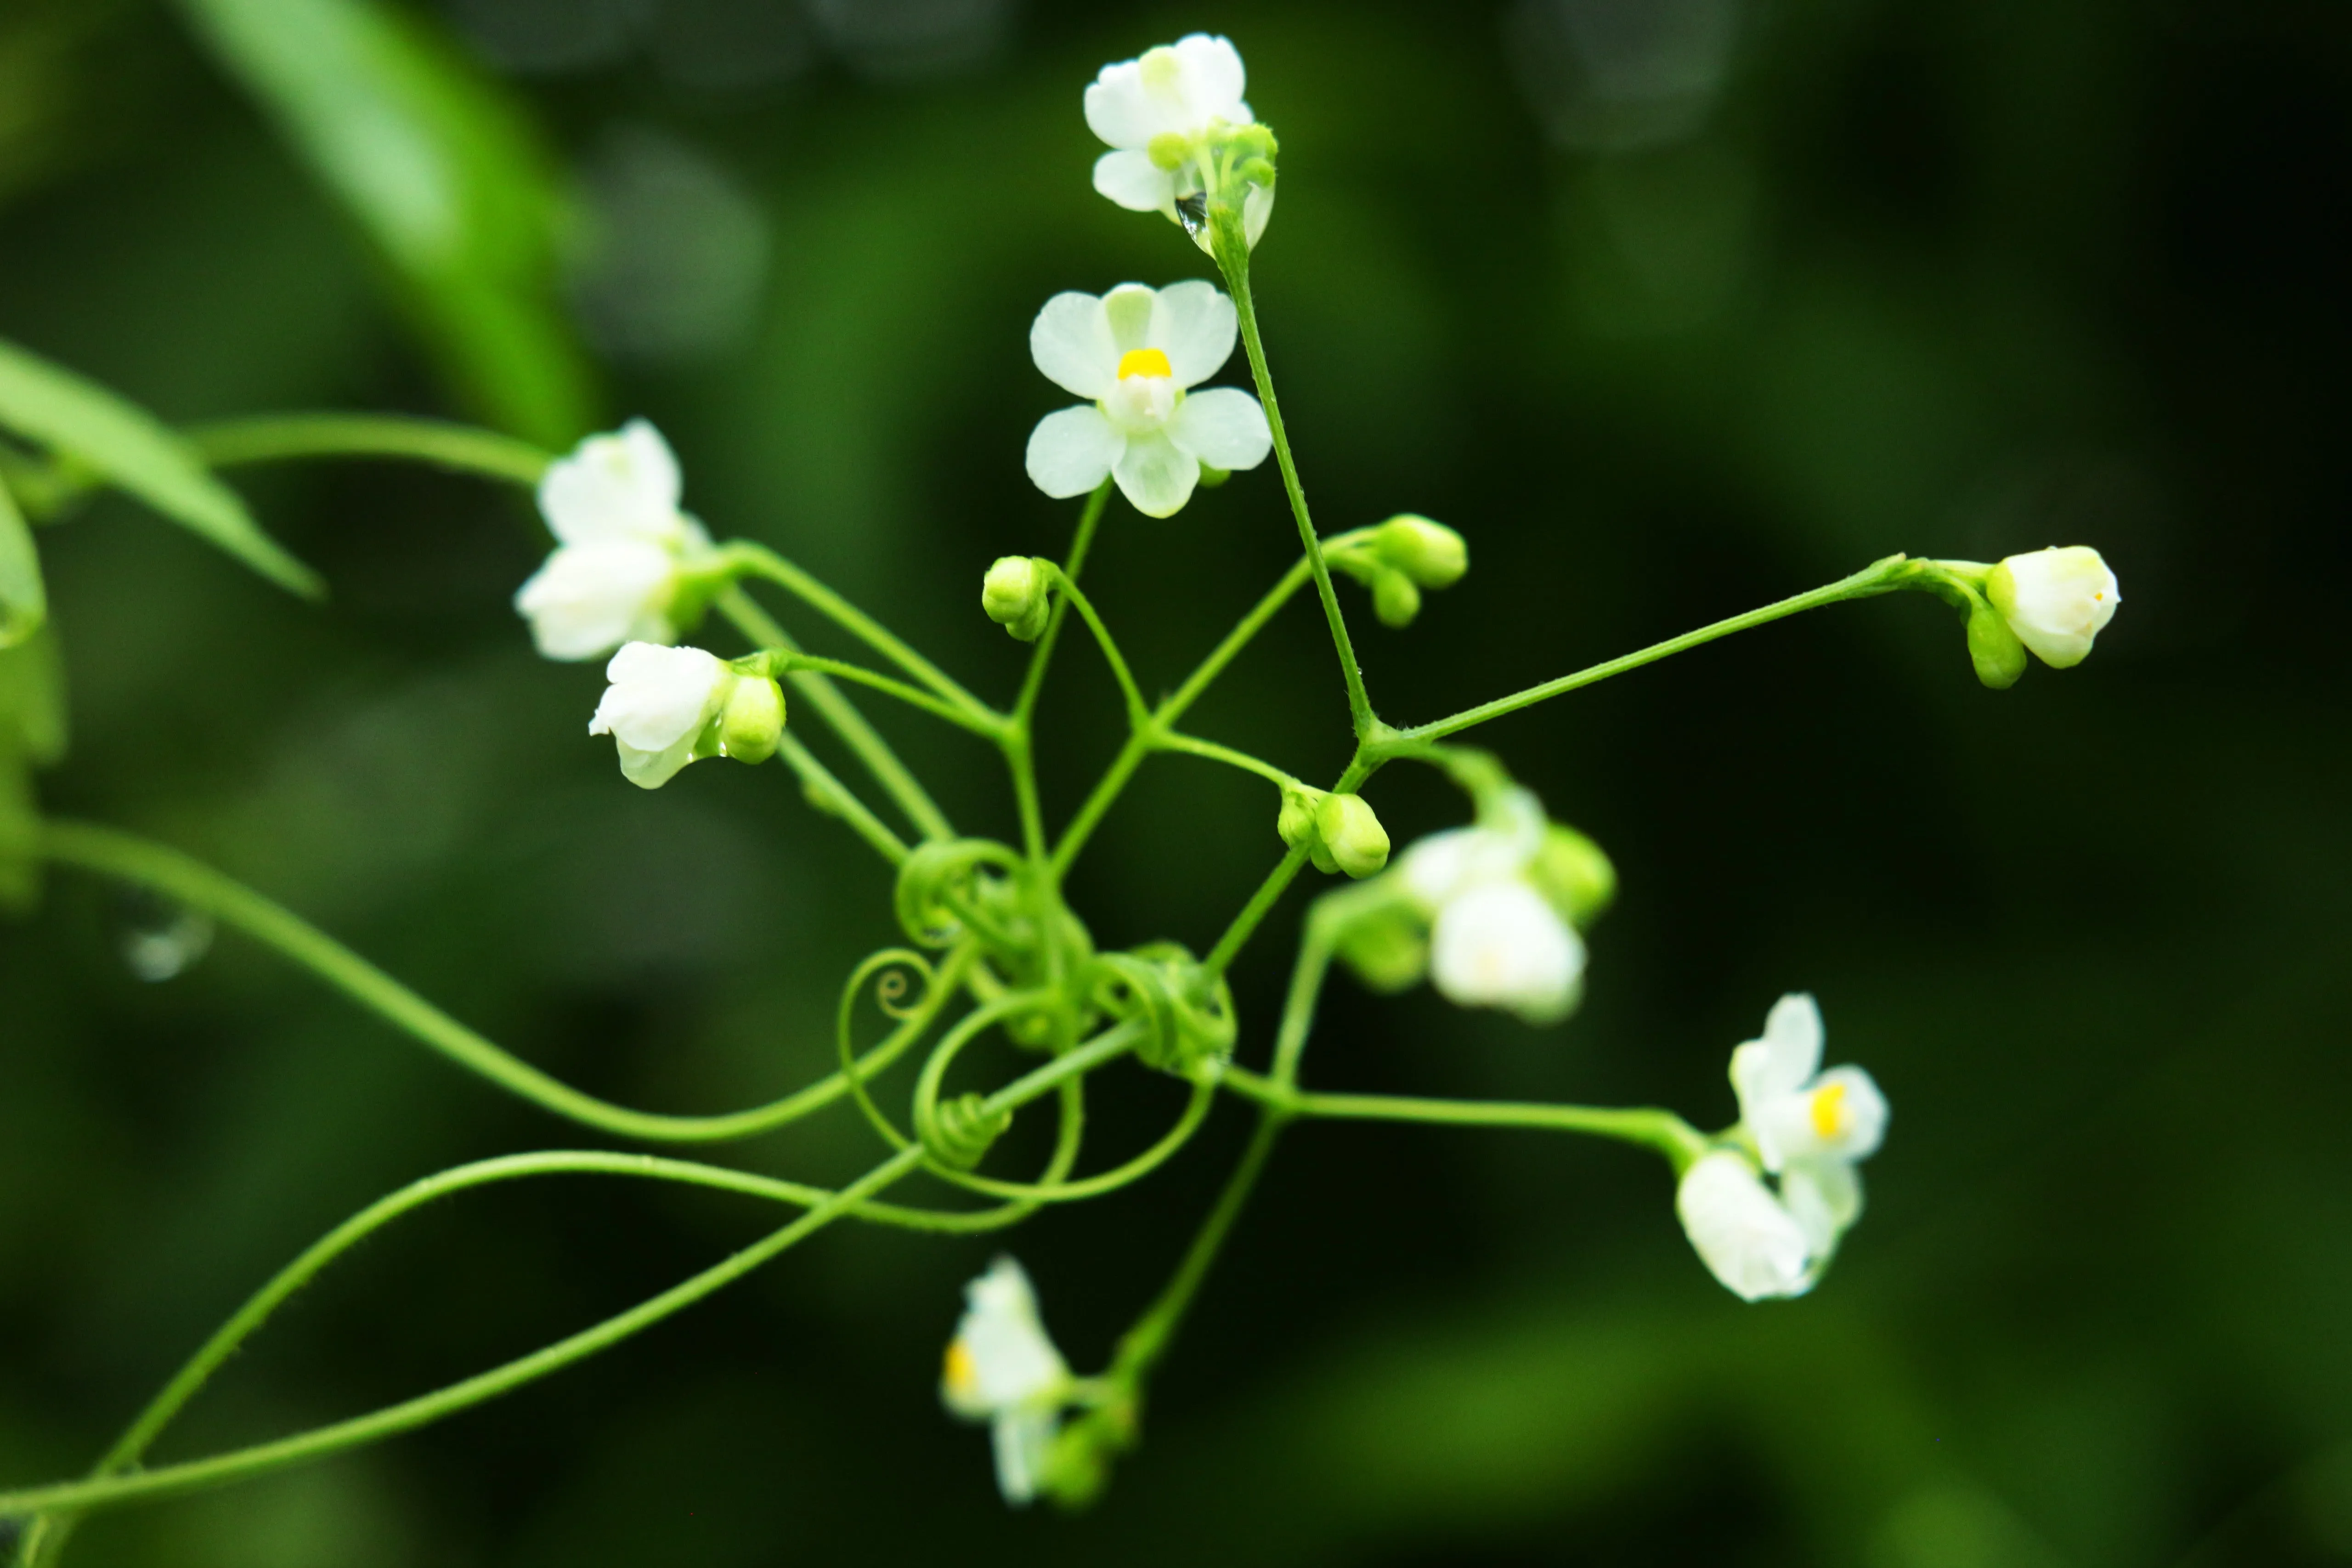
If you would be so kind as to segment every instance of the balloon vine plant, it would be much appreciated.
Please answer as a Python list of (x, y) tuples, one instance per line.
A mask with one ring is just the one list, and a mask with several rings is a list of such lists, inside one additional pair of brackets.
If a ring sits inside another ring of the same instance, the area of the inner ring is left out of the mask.
[[(1381, 993), (1428, 981), (1451, 1000), (1549, 1025), (1576, 1006), (1586, 961), (1581, 933), (1611, 901), (1614, 872), (1592, 841), (1552, 819), (1495, 757), (1456, 741), (1479, 725), (1716, 639), (1822, 606), (1907, 589), (1931, 593), (1958, 610), (1979, 679), (2005, 688), (2034, 655), (2055, 668), (2079, 663), (2118, 603), (2115, 579), (2093, 549), (2049, 549), (1991, 564), (1892, 556), (1818, 588), (1426, 722), (1398, 727), (1379, 716), (1355, 658), (1339, 577), (1363, 586), (1380, 620), (1399, 627), (1468, 568), (1462, 535), (1415, 515), (1326, 537), (1317, 531), (1282, 422), (1251, 292), (1251, 255), (1274, 206), (1277, 142), (1243, 100), (1243, 62), (1226, 39), (1196, 35), (1104, 68), (1083, 96), (1087, 125), (1112, 148), (1094, 166), (1095, 188), (1122, 207), (1164, 214), (1213, 262), (1222, 279), (1054, 296), (1030, 334), (1039, 371), (1082, 402), (1043, 418), (1027, 446), (1027, 473), (1046, 494), (1081, 502), (1063, 558), (1004, 557), (985, 574), (982, 608), (1034, 652), (1011, 705), (994, 707), (796, 564), (758, 542), (717, 542), (680, 506), (682, 477), (662, 437), (640, 420), (558, 458), (492, 433), (411, 419), (331, 415), (256, 418), (178, 434), (67, 371), (0, 345), (0, 894), (27, 905), (44, 863), (100, 874), (165, 896), (273, 950), (464, 1068), (564, 1120), (646, 1146), (747, 1140), (848, 1102), (886, 1150), (866, 1174), (833, 1189), (649, 1152), (559, 1151), (511, 1154), (447, 1169), (392, 1193), (340, 1225), (272, 1278), (194, 1354), (83, 1479), (0, 1492), (0, 1517), (24, 1521), (18, 1561), (54, 1564), (77, 1519), (94, 1510), (247, 1479), (415, 1429), (561, 1370), (688, 1307), (842, 1218), (950, 1235), (986, 1232), (1139, 1182), (1186, 1146), (1222, 1092), (1254, 1107), (1257, 1130), (1162, 1289), (1092, 1375), (1075, 1374), (1045, 1331), (1030, 1281), (1009, 1257), (973, 1281), (941, 1377), (948, 1408), (990, 1426), (1003, 1496), (1085, 1503), (1139, 1436), (1148, 1387), (1285, 1128), (1305, 1117), (1545, 1129), (1618, 1140), (1662, 1156), (1677, 1178), (1676, 1211), (1703, 1264), (1746, 1300), (1810, 1289), (1863, 1207), (1855, 1164), (1879, 1145), (1888, 1108), (1865, 1071), (1822, 1066), (1822, 1022), (1810, 995), (1786, 995), (1729, 1063), (1739, 1119), (1711, 1133), (1666, 1110), (1328, 1093), (1300, 1081), (1318, 996), (1335, 960)], [(212, 470), (269, 460), (362, 455), (406, 458), (531, 487), (559, 545), (515, 597), (543, 654), (560, 660), (611, 656), (590, 733), (611, 736), (629, 782), (664, 788), (696, 759), (782, 760), (816, 809), (845, 823), (893, 872), (903, 940), (856, 964), (840, 992), (836, 1071), (771, 1105), (709, 1117), (645, 1113), (583, 1094), (506, 1052), (290, 911), (178, 852), (113, 829), (40, 816), (28, 779), (62, 749), (58, 660), (28, 518), (49, 521), (100, 484), (127, 490), (298, 593), (317, 579), (268, 539)], [(147, 1468), (148, 1447), (218, 1368), (295, 1292), (363, 1238), (438, 1198), (494, 1183), (580, 1173), (702, 1185), (797, 1211), (768, 1236), (633, 1308), (506, 1363), (370, 1413), (236, 1451)], [(1204, 954), (1167, 941), (1105, 952), (1063, 898), (1066, 875), (1139, 766), (1171, 752), (1242, 769), (1274, 786), (1282, 856)], [(1114, 493), (1151, 519), (1273, 455), (1298, 534), (1300, 557), (1170, 696), (1149, 701), (1080, 579)], [(1336, 652), (1356, 750), (1328, 788), (1181, 727), (1192, 706), (1268, 622), (1311, 584)], [(1126, 742), (1071, 821), (1048, 827), (1032, 766), (1038, 699), (1074, 612), (1124, 694)], [(971, 733), (1003, 753), (1019, 809), (1010, 842), (960, 832), (850, 698), (859, 687)], [(1308, 867), (1347, 879), (1311, 904), (1271, 1050), (1251, 1067), (1224, 974), (1285, 890)], [(1087, 1080), (1129, 1065), (1183, 1085), (1183, 1107), (1162, 1138), (1118, 1163), (1080, 1174)], [(1472, 820), (1396, 856), (1363, 789), (1391, 763), (1433, 767), (1464, 793)], [(879, 667), (808, 654), (749, 590), (774, 589), (866, 647)], [(1031, 1070), (986, 1090), (949, 1088), (959, 1053), (991, 1031), (1036, 1058)], [(989, 1170), (991, 1148), (1034, 1105), (1059, 1128), (1045, 1167), (1025, 1179)], [(836, 775), (788, 729), (785, 689), (854, 755), (883, 805)], [(965, 1206), (917, 1206), (890, 1194), (919, 1174), (983, 1200)], [(715, 616), (749, 646), (732, 658), (679, 642)], [(1239, 338), (1255, 391), (1208, 386)], [(878, 1042), (857, 1046), (860, 1003), (870, 996), (889, 1024)], [(893, 1069), (925, 1049), (909, 1090)]]

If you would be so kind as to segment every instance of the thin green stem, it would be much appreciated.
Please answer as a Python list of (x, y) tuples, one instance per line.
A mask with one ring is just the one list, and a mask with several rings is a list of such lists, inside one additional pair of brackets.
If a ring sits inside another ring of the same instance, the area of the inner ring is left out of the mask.
[(1396, 732), (1395, 740), (1406, 742), (1436, 740), (1732, 634), (1827, 605), (1884, 594), (1904, 586), (1907, 557), (1895, 554), (1835, 583), (1722, 620), (1627, 655), (1474, 707), (1443, 719)]
[(785, 589), (895, 663), (939, 696), (975, 716), (993, 721), (1000, 717), (961, 685), (870, 616), (802, 568), (763, 544), (737, 540), (722, 547), (721, 555), (731, 567), (759, 576)]
[(1273, 1069), (1273, 1082), (1285, 1087), (1295, 1085), (1333, 952), (1334, 935), (1328, 922), (1309, 917), (1303, 935), (1277, 1036)]
[[(914, 1147), (893, 1154), (854, 1183), (820, 1199), (797, 1220), (637, 1306), (527, 1355), (426, 1394), (346, 1421), (213, 1458), (131, 1473), (0, 1493), (0, 1518), (21, 1518), (46, 1512), (74, 1511), (179, 1494), (280, 1469), (422, 1426), (593, 1355), (674, 1314), (761, 1266), (836, 1218), (861, 1211), (874, 1196), (919, 1167), (922, 1151)], [(1080, 1049), (1034, 1070), (987, 1098), (982, 1109), (989, 1113), (1015, 1110), (1114, 1055)]]
[(1226, 1085), (1244, 1097), (1295, 1116), (1411, 1122), (1442, 1125), (1517, 1128), (1584, 1133), (1654, 1149), (1681, 1170), (1706, 1150), (1708, 1139), (1675, 1113), (1657, 1108), (1603, 1108), (1535, 1102), (1473, 1101), (1427, 1098), (1305, 1092), (1276, 1080), (1235, 1068), (1227, 1069)]
[(1222, 763), (1253, 773), (1285, 788), (1296, 785), (1299, 781), (1292, 774), (1248, 753), (1214, 742), (1180, 733), (1163, 731), (1157, 736), (1154, 749), (1190, 755)]
[(801, 780), (805, 795), (817, 809), (840, 817), (894, 867), (904, 863), (910, 850), (886, 824), (795, 737), (788, 731), (782, 737), (778, 753)]
[[(1038, 702), (1067, 609), (1066, 603), (1057, 603), (1051, 612), (1045, 630), (1036, 642), (1013, 713), (1017, 722), (1026, 728)], [(1067, 556), (1061, 568), (1063, 577), (1074, 585), (1081, 574), (1114, 484), (1108, 478), (1087, 498)]]
[(1247, 249), (1236, 213), (1232, 222), (1217, 225), (1218, 260), (1226, 279), (1238, 316), (1243, 342), (1271, 431), (1276, 455), (1307, 560), (1326, 614), (1346, 685), (1353, 731), (1360, 739), (1370, 734), (1375, 719), (1361, 671), (1317, 531), (1314, 528), (1286, 431), (1262, 342), (1250, 284)]
[(1277, 1110), (1262, 1109), (1259, 1122), (1241, 1159), (1161, 1294), (1120, 1340), (1110, 1368), (1110, 1377), (1136, 1389), (1161, 1357), (1243, 1210), (1285, 1125), (1286, 1118)]
[[(52, 820), (41, 825), (40, 851), (46, 858), (153, 889), (221, 921), (289, 959), (411, 1037), (491, 1082), (559, 1116), (621, 1136), (657, 1142), (715, 1142), (749, 1137), (782, 1126), (835, 1101), (847, 1092), (847, 1080), (838, 1072), (765, 1107), (714, 1116), (680, 1116), (644, 1112), (619, 1107), (573, 1089), (500, 1048), (285, 908), (178, 851), (95, 825)], [(943, 964), (934, 985), (899, 1027), (861, 1059), (866, 1077), (883, 1070), (919, 1038), (957, 988), (970, 955), (961, 951)]]
[(419, 460), (453, 470), (534, 486), (552, 460), (550, 454), (528, 443), (490, 431), (434, 420), (380, 415), (315, 414), (251, 417), (198, 426), (182, 433), (202, 460), (216, 468), (292, 458), (370, 456)]
[(776, 649), (778, 674), (810, 671), (864, 685), (993, 742), (1003, 739), (1010, 721), (991, 711), (973, 712), (887, 675), (848, 662), (796, 651)]
[[(941, 841), (957, 837), (954, 828), (919, 782), (858, 709), (828, 677), (814, 671), (796, 671), (787, 678), (819, 712), (925, 837)], [(798, 651), (799, 644), (740, 587), (728, 589), (715, 601), (716, 606), (754, 647)]]
[(1151, 710), (1138, 688), (1129, 666), (1108, 628), (1074, 580), (1059, 568), (1053, 568), (1054, 577), (1070, 602), (1074, 604), (1094, 635), (1125, 697), (1131, 729), (1140, 729), (1149, 721)]

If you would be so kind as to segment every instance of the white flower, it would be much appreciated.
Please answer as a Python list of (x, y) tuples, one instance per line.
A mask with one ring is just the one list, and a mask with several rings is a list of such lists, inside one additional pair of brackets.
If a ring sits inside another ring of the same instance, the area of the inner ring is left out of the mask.
[(1790, 994), (1773, 1005), (1762, 1036), (1734, 1049), (1730, 1071), (1745, 1129), (1767, 1170), (1780, 1178), (1777, 1195), (1744, 1153), (1723, 1148), (1703, 1157), (1685, 1174), (1676, 1208), (1701, 1258), (1726, 1286), (1747, 1300), (1801, 1294), (1811, 1286), (1862, 1210), (1862, 1189), (1853, 1165), (1878, 1149), (1889, 1116), (1886, 1101), (1866, 1071), (1852, 1066), (1820, 1071), (1824, 1030), (1817, 1005), (1809, 994)]
[(1718, 1150), (1700, 1157), (1685, 1172), (1677, 1188), (1676, 1211), (1700, 1258), (1725, 1286), (1747, 1301), (1803, 1294), (1813, 1283), (1813, 1249), (1802, 1226), (1765, 1184), (1746, 1157), (1732, 1150)]
[(1099, 298), (1072, 291), (1055, 296), (1040, 312), (1031, 332), (1032, 354), (1041, 373), (1068, 391), (1095, 402), (1046, 416), (1027, 444), (1026, 472), (1045, 494), (1061, 499), (1084, 494), (1111, 476), (1135, 509), (1154, 518), (1172, 515), (1191, 499), (1203, 462), (1226, 470), (1256, 467), (1272, 448), (1266, 416), (1253, 395), (1234, 388), (1187, 391), (1216, 373), (1232, 354), (1237, 331), (1233, 301), (1206, 281), (1187, 281), (1160, 290), (1128, 283)]
[(1540, 805), (1529, 792), (1515, 789), (1489, 804), (1479, 825), (1431, 836), (1409, 849), (1399, 868), (1406, 889), (1432, 920), (1430, 973), (1433, 985), (1459, 1005), (1503, 1007), (1534, 1025), (1554, 1021), (1570, 1010), (1578, 998), (1586, 955), (1581, 939), (1526, 873), (1543, 845), (1546, 822)]
[[(1178, 200), (1199, 195), (1205, 187), (1205, 164), (1221, 132), (1255, 123), (1255, 116), (1243, 96), (1246, 74), (1238, 52), (1227, 38), (1193, 34), (1130, 60), (1105, 66), (1083, 96), (1088, 129), (1115, 150), (1099, 157), (1092, 180), (1097, 192), (1129, 210), (1159, 212), (1176, 221)], [(1244, 199), (1245, 240), (1254, 248), (1270, 218), (1273, 190), (1253, 183)]]
[(2007, 557), (1994, 568), (1986, 584), (1987, 596), (2023, 645), (2051, 667), (2063, 668), (2078, 664), (2090, 654), (2096, 635), (2108, 624), (2121, 600), (2116, 578), (2095, 549), (2074, 545)]
[(538, 647), (548, 658), (571, 660), (594, 658), (628, 640), (668, 642), (677, 629), (669, 617), (681, 563), (709, 549), (709, 540), (700, 526), (680, 510), (681, 479), (675, 458), (657, 430), (640, 418), (614, 433), (587, 437), (571, 455), (551, 464), (538, 487), (539, 505), (560, 545), (514, 597), (515, 608), (530, 620)]
[(1058, 1428), (1059, 1412), (1071, 1379), (1067, 1367), (1043, 1327), (1031, 1282), (1017, 1262), (1001, 1255), (987, 1271), (966, 1286), (967, 1308), (945, 1355), (940, 1398), (950, 1412), (968, 1421), (991, 1421), (999, 1488), (1009, 1504), (1026, 1504), (1038, 1491), (1044, 1460)]
[(619, 648), (606, 666), (608, 685), (588, 729), (591, 735), (611, 734), (616, 742), (622, 772), (631, 782), (648, 789), (660, 787), (698, 756), (698, 744), (720, 714), (740, 678), (723, 662), (705, 650), (633, 641)]

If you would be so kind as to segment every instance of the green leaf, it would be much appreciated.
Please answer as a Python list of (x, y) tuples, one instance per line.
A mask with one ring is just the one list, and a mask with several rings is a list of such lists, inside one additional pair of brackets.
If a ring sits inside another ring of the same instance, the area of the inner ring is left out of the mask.
[(298, 594), (316, 597), (324, 593), (321, 579), (262, 531), (236, 493), (215, 479), (179, 437), (139, 406), (16, 345), (0, 340), (0, 425), (86, 465), (117, 486), (222, 548), (267, 577)]
[(37, 632), (47, 617), (46, 594), (38, 557), (29, 527), (5, 484), (0, 484), (0, 651), (16, 647)]
[(526, 115), (500, 89), (417, 19), (370, 0), (180, 0), (200, 36), (276, 121), (282, 134), (362, 226), (404, 284), (410, 309), (462, 393), (495, 424), (544, 446), (566, 447), (590, 426), (593, 400), (587, 370), (558, 304), (558, 237), (568, 217), (552, 163)]

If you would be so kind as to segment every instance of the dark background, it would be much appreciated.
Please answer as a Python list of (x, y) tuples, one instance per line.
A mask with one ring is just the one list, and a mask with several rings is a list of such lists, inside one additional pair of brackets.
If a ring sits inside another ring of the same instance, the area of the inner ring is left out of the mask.
[[(1812, 1298), (1745, 1309), (1692, 1259), (1648, 1156), (1549, 1135), (1307, 1125), (1289, 1137), (1156, 1389), (1145, 1444), (1088, 1517), (1003, 1510), (982, 1439), (937, 1409), (938, 1352), (990, 1244), (840, 1228), (616, 1352), (421, 1434), (289, 1475), (90, 1523), (79, 1564), (279, 1565), (867, 1563), (2215, 1564), (2352, 1562), (2352, 1235), (2345, 616), (2352, 27), (2322, 0), (1640, 0), (1105, 6), (1039, 0), (463, 0), (415, 15), (543, 150), (545, 178), (492, 171), (476, 222), (518, 226), (437, 271), (397, 262), (173, 8), (121, 0), (0, 4), (0, 330), (181, 420), (314, 405), (475, 416), (552, 442), (642, 411), (672, 437), (700, 515), (801, 559), (1001, 700), (1022, 656), (971, 605), (992, 556), (1061, 548), (1073, 514), (1025, 483), (1021, 443), (1062, 396), (1029, 365), (1026, 325), (1050, 292), (1205, 274), (1175, 229), (1094, 197), (1078, 91), (1099, 64), (1198, 27), (1233, 35), (1283, 148), (1281, 204), (1255, 268), (1269, 347), (1317, 517), (1327, 531), (1417, 509), (1467, 534), (1475, 570), (1402, 634), (1355, 615), (1377, 702), (1400, 722), (1429, 717), (1906, 552), (1986, 559), (2055, 542), (2102, 548), (2127, 602), (2086, 666), (1980, 689), (1948, 611), (1908, 595), (1781, 624), (1499, 723), (1483, 736), (1622, 873), (1580, 1016), (1548, 1032), (1335, 981), (1307, 1074), (1326, 1087), (1669, 1104), (1710, 1126), (1730, 1118), (1725, 1056), (1786, 988), (1820, 994), (1834, 1059), (1866, 1063), (1895, 1107), (1866, 1216)], [(695, 1111), (753, 1103), (824, 1071), (835, 986), (893, 928), (872, 858), (771, 769), (706, 766), (641, 795), (582, 734), (596, 670), (537, 661), (506, 601), (545, 547), (519, 496), (421, 469), (358, 462), (238, 476), (268, 526), (334, 584), (307, 607), (119, 500), (42, 535), (75, 712), (47, 804), (183, 846), (295, 907), (531, 1061), (633, 1105)], [(121, 943), (168, 915), (66, 874), (0, 947), (0, 1477), (25, 1484), (75, 1473), (248, 1289), (349, 1211), (450, 1162), (595, 1141), (500, 1098), (235, 936), (168, 983), (133, 979)], [(518, 1354), (684, 1277), (775, 1221), (739, 1201), (579, 1179), (488, 1191), (404, 1222), (297, 1301), (188, 1413), (156, 1458), (189, 1458), (358, 1413)], [(1211, 942), (1277, 852), (1264, 784), (1181, 759), (1156, 763), (1108, 822), (1072, 890), (1098, 940)], [(1151, 689), (1169, 686), (1296, 552), (1271, 464), (1157, 523), (1114, 505), (1089, 584)], [(1041, 1217), (1011, 1237), (1082, 1371), (1160, 1285), (1249, 1121), (1227, 1104), (1184, 1158), (1142, 1187)], [(1344, 714), (1322, 627), (1301, 602), (1199, 710), (1194, 728), (1319, 777), (1344, 758)], [(1066, 814), (1116, 739), (1109, 684), (1074, 642), (1050, 708), (1048, 809)], [(964, 827), (1011, 831), (989, 756), (885, 714)], [(725, 1157), (815, 1180), (862, 1169), (872, 1141), (843, 1110)], [(1237, 970), (1246, 1058), (1262, 1059), (1302, 895), (1295, 892)], [(1127, 1072), (1103, 1083), (1097, 1158), (1152, 1136), (1171, 1091)], [(1401, 840), (1460, 815), (1431, 782), (1399, 769), (1373, 795)], [(540, 330), (490, 342), (468, 303), (480, 279)]]

